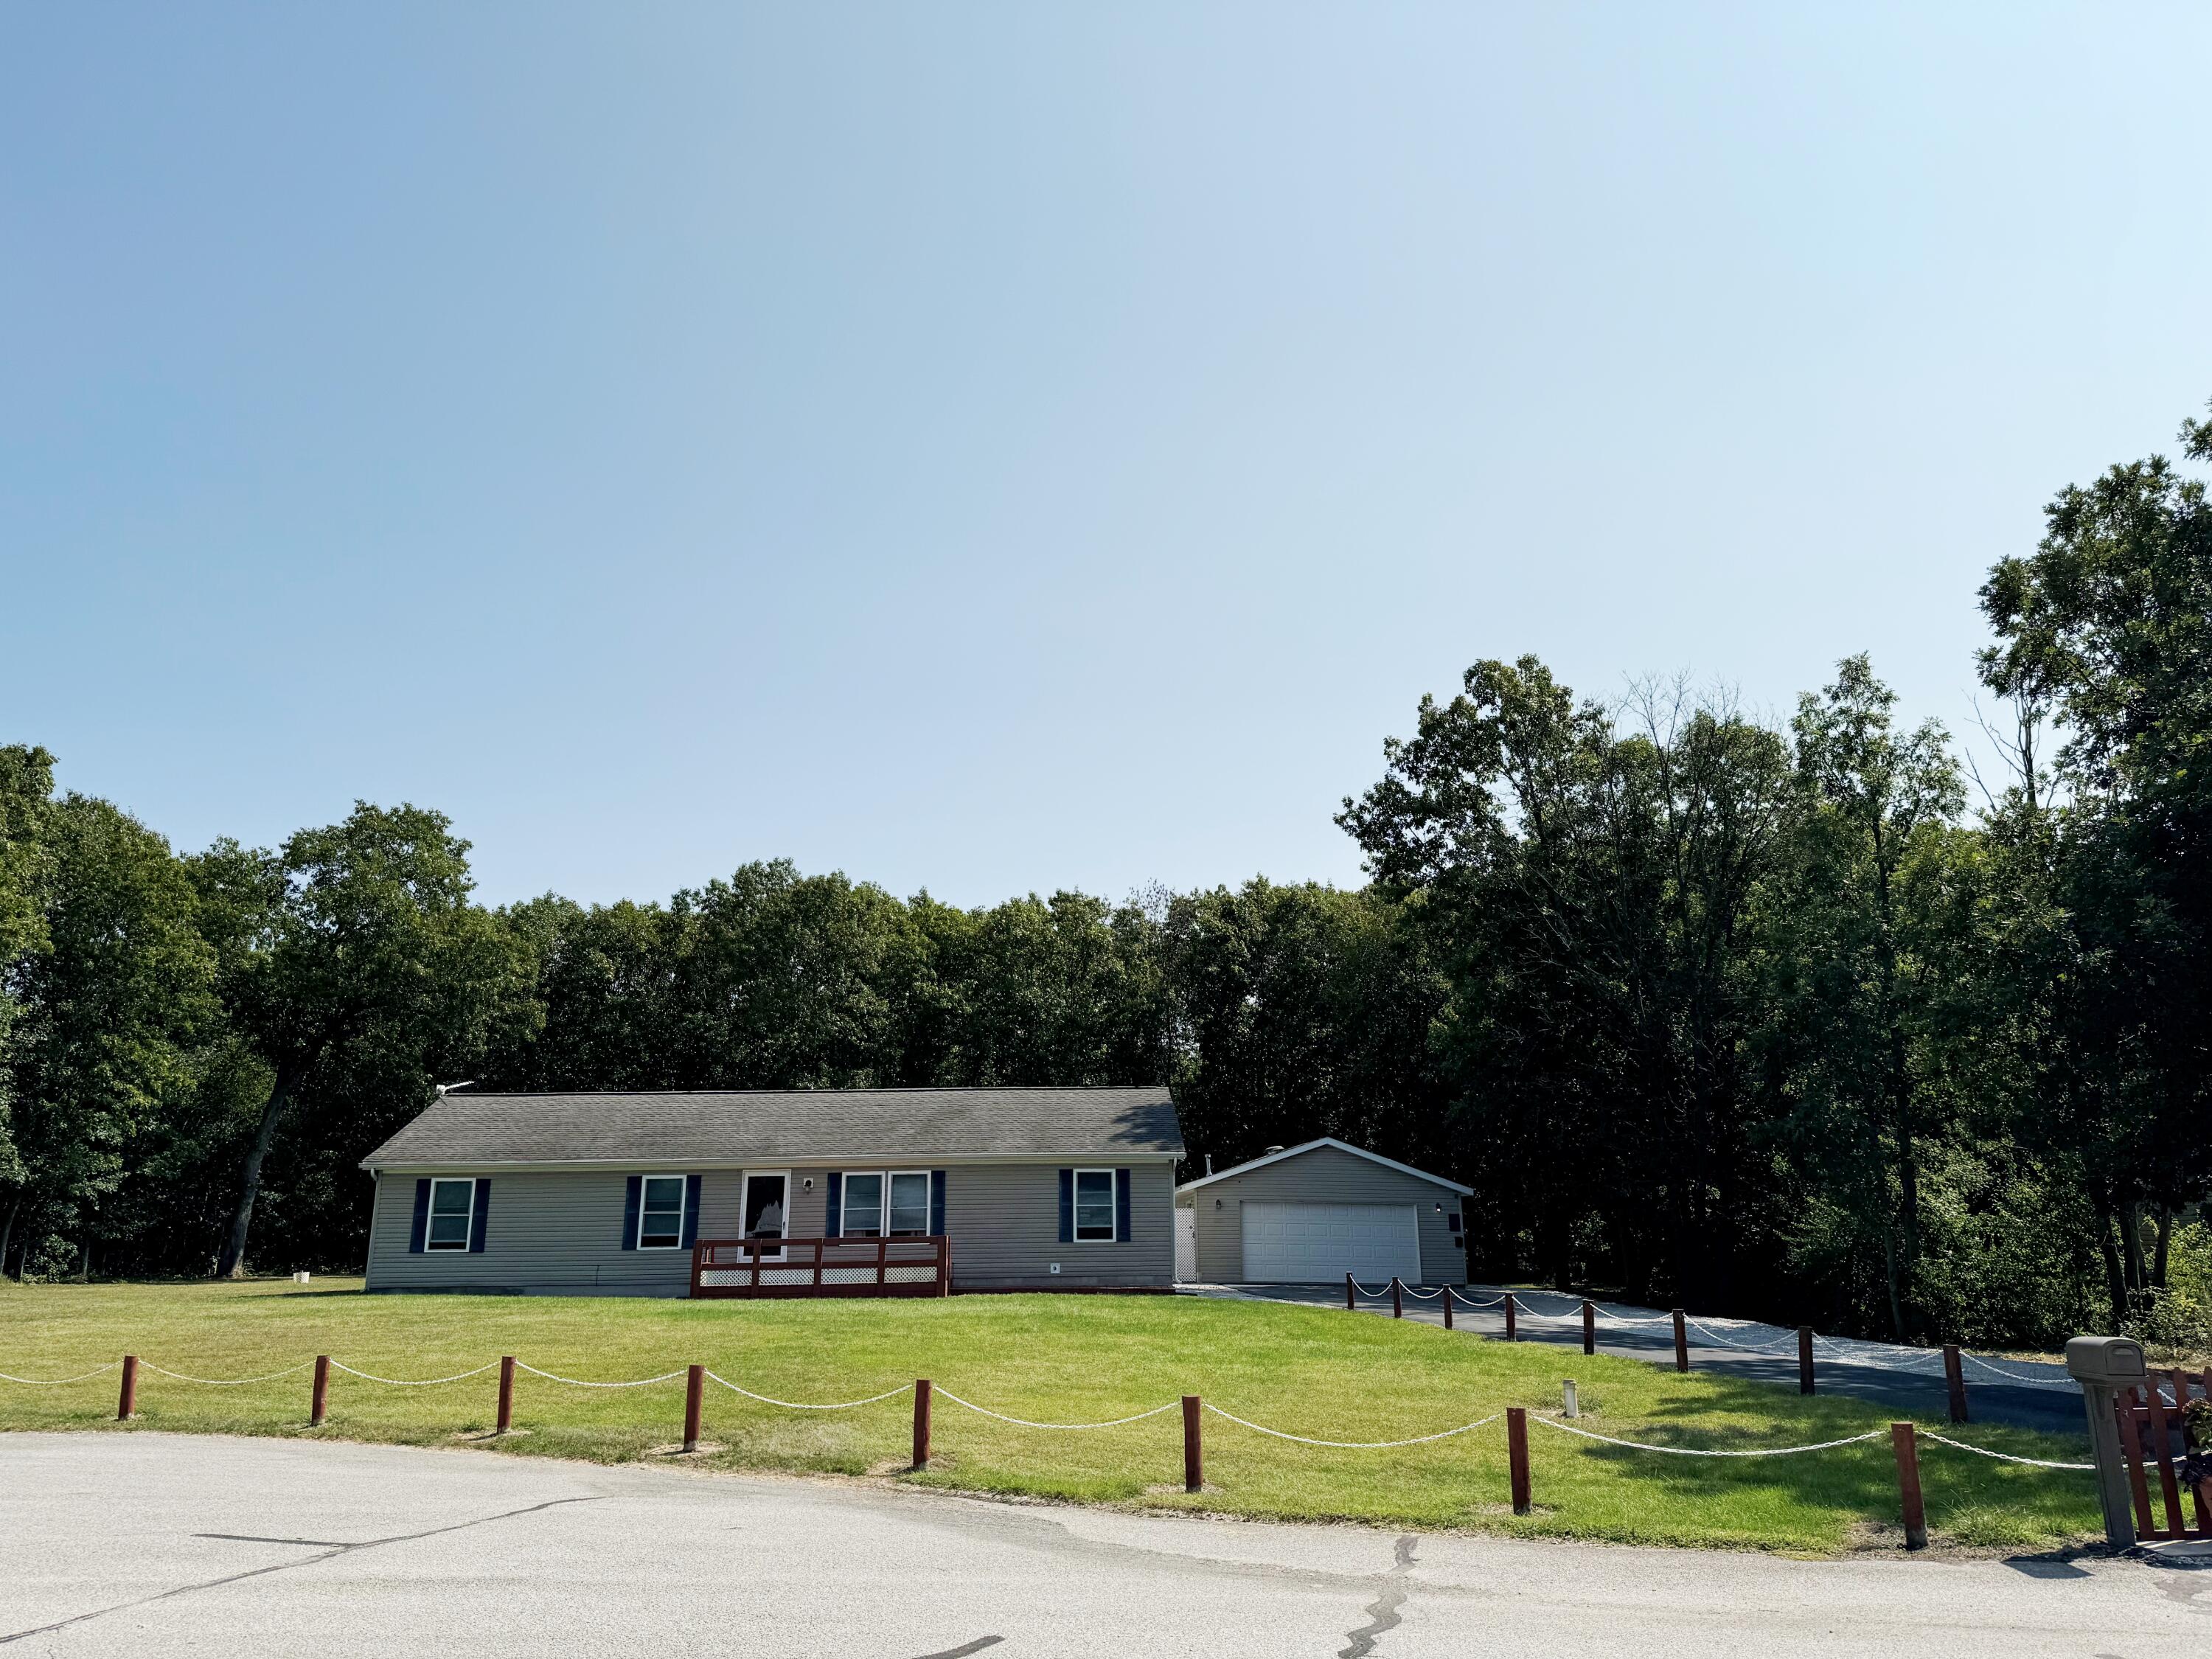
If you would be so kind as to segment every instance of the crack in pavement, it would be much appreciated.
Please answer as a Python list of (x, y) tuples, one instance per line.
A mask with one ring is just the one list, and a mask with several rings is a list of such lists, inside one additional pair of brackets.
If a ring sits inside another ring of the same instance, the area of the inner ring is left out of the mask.
[(1001, 1636), (994, 1634), (983, 1637), (957, 1647), (927, 1655), (920, 1656), (920, 1659), (961, 1659), (1000, 1644), (1006, 1639)]
[(72, 1616), (42, 1626), (0, 1635), (0, 1646), (47, 1634), (106, 1616), (197, 1592), (314, 1565), (359, 1551), (431, 1537), (538, 1512), (564, 1504), (603, 1501), (599, 1495), (557, 1498), (508, 1511), (411, 1533), (354, 1542), (325, 1543), (321, 1540), (252, 1538), (237, 1534), (201, 1534), (196, 1536), (299, 1546), (318, 1549), (316, 1554), (181, 1586)]
[(1412, 1592), (1409, 1576), (1414, 1563), (1416, 1538), (1407, 1534), (1395, 1540), (1394, 1564), (1376, 1601), (1364, 1608), (1370, 1622), (1347, 1632), (1347, 1645), (1340, 1650), (1337, 1659), (1364, 1659), (1373, 1652), (1380, 1637), (1402, 1622), (1400, 1610)]

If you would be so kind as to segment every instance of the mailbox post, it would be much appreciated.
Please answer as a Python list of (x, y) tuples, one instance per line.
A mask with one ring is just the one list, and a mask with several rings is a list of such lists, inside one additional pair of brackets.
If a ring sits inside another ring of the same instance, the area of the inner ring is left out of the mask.
[(2136, 1341), (2121, 1337), (2083, 1336), (2069, 1340), (2064, 1355), (2068, 1371), (2081, 1385), (2097, 1473), (2098, 1488), (2108, 1542), (2117, 1548), (2130, 1548), (2136, 1542), (2130, 1487), (2114, 1405), (2124, 1391), (2148, 1386), (2148, 1377), (2143, 1351)]

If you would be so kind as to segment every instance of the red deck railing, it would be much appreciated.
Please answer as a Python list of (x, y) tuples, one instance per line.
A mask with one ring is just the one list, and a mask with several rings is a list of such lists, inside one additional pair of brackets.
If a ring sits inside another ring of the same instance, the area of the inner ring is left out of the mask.
[(942, 1296), (950, 1294), (950, 1242), (943, 1237), (891, 1238), (798, 1238), (698, 1241), (694, 1249), (690, 1295), (696, 1297), (746, 1297)]
[[(2174, 1453), (2179, 1438), (2185, 1471), (2193, 1454), (2205, 1449), (2185, 1421), (2192, 1380), (2203, 1398), (2212, 1399), (2212, 1371), (2193, 1374), (2178, 1369), (2152, 1371), (2149, 1388), (2127, 1390), (2114, 1404), (2126, 1461), (2139, 1537), (2148, 1539), (2212, 1538), (2212, 1479), (2192, 1484), (2180, 1478)], [(2164, 1512), (2164, 1526), (2154, 1522), (2150, 1479), (2154, 1475)], [(2193, 1526), (2183, 1505), (2185, 1492), (2195, 1510)], [(2172, 1404), (2161, 1396), (2170, 1388)]]

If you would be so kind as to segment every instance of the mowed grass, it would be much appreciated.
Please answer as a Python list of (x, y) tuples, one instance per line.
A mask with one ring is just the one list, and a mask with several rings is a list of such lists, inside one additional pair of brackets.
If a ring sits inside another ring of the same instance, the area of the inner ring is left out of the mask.
[[(1369, 1441), (1427, 1435), (1516, 1406), (1556, 1416), (1563, 1376), (1577, 1378), (1587, 1427), (1659, 1444), (1735, 1449), (1825, 1441), (1886, 1425), (1890, 1415), (1868, 1406), (1536, 1344), (1516, 1344), (1322, 1308), (1158, 1297), (990, 1296), (939, 1300), (726, 1302), (368, 1295), (343, 1282), (0, 1286), (0, 1373), (65, 1377), (132, 1351), (151, 1364), (207, 1379), (258, 1376), (323, 1354), (386, 1378), (443, 1377), (507, 1354), (565, 1377), (621, 1382), (702, 1363), (735, 1383), (789, 1401), (851, 1401), (922, 1377), (1004, 1414), (1060, 1424), (1119, 1418), (1194, 1393), (1241, 1418), (1313, 1438)], [(1272, 1439), (1208, 1415), (1204, 1420), (1206, 1491), (1182, 1492), (1181, 1413), (1085, 1433), (1020, 1429), (937, 1401), (933, 1467), (908, 1474), (911, 1395), (848, 1411), (790, 1411), (759, 1404), (708, 1384), (702, 1468), (827, 1474), (1095, 1504), (1639, 1542), (1826, 1553), (1899, 1543), (1897, 1487), (1888, 1440), (1773, 1460), (1680, 1458), (1599, 1446), (1531, 1424), (1534, 1514), (1511, 1514), (1504, 1422), (1448, 1439), (1385, 1450), (1334, 1449)], [(0, 1429), (160, 1430), (351, 1439), (600, 1461), (677, 1460), (684, 1383), (595, 1390), (520, 1376), (514, 1435), (493, 1440), (496, 1372), (438, 1388), (385, 1387), (334, 1373), (326, 1427), (308, 1430), (309, 1372), (239, 1388), (204, 1387), (142, 1371), (134, 1424), (114, 1422), (118, 1376), (113, 1370), (65, 1388), (0, 1384)], [(2099, 1527), (2091, 1477), (1999, 1463), (1923, 1443), (1921, 1468), (1937, 1547), (2038, 1547), (2081, 1541)], [(2056, 1437), (1978, 1425), (1955, 1437), (2017, 1454), (2081, 1462), (2083, 1448)]]

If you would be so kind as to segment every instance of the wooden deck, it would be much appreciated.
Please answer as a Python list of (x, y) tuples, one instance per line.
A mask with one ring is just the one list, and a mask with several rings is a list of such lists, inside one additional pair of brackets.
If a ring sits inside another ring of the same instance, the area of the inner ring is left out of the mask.
[(694, 1246), (690, 1294), (695, 1297), (934, 1297), (949, 1295), (951, 1280), (949, 1241), (942, 1237), (884, 1238), (803, 1238), (700, 1241)]

